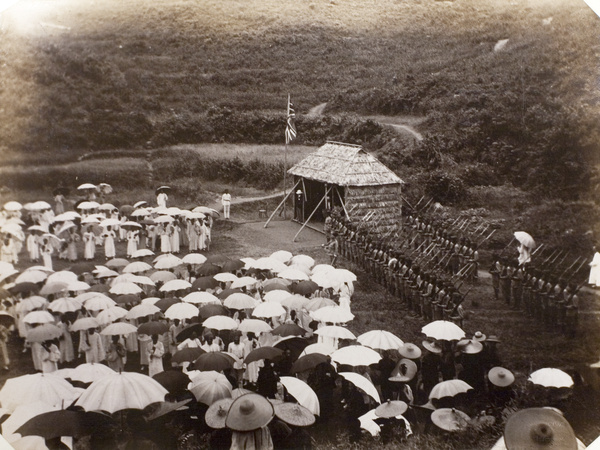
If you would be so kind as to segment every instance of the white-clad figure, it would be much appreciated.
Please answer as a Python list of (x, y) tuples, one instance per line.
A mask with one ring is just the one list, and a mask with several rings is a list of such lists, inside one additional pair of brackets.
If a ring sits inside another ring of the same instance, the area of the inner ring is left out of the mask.
[(111, 226), (107, 226), (106, 230), (103, 234), (104, 242), (105, 254), (106, 260), (110, 259), (115, 258), (116, 254), (115, 243), (116, 233), (113, 231)]
[(88, 226), (86, 230), (83, 234), (84, 250), (84, 260), (90, 260), (94, 259), (95, 255), (96, 240), (96, 236), (93, 230), (92, 226)]
[(29, 252), (30, 261), (37, 261), (40, 257), (40, 246), (39, 237), (35, 234), (30, 234), (27, 239), (26, 243), (28, 254)]
[(157, 196), (157, 203), (158, 207), (161, 207), (166, 208), (167, 206), (168, 195), (164, 192), (160, 192)]
[(222, 195), (221, 201), (223, 208), (224, 216), (225, 220), (230, 218), (230, 216), (231, 195), (227, 189), (226, 189)]
[(126, 237), (127, 241), (127, 257), (132, 257), (133, 255), (137, 250), (138, 245), (139, 241), (139, 232), (136, 230), (128, 230), (127, 233)]
[(590, 268), (589, 284), (596, 287), (600, 287), (600, 252), (596, 251), (593, 258), (592, 262), (590, 263), (591, 269)]

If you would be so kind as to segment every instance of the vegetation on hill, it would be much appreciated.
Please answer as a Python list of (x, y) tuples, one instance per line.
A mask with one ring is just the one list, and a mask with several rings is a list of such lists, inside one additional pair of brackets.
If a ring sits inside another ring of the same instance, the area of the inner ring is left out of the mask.
[[(320, 145), (327, 139), (363, 144), (407, 180), (416, 197), (426, 194), (449, 205), (496, 207), (508, 212), (499, 195), (505, 191), (518, 190), (521, 207), (509, 213), (521, 215), (532, 201), (586, 201), (597, 178), (599, 100), (595, 70), (600, 48), (597, 38), (600, 21), (582, 0), (538, 1), (463, 0), (454, 2), (419, 0), (365, 2), (361, 0), (289, 2), (263, 0), (118, 2), (110, 1), (85, 4), (71, 0), (62, 0), (50, 8), (32, 0), (39, 7), (37, 13), (18, 5), (3, 14), (0, 32), (0, 159), (10, 161), (15, 153), (68, 155), (91, 150), (155, 148), (180, 144), (217, 143), (282, 144), (287, 93), (291, 93), (297, 111), (298, 145)], [(408, 115), (424, 117), (418, 128), (426, 139), (416, 143), (371, 120), (361, 118), (366, 115)], [(273, 167), (237, 167), (236, 177), (246, 181), (263, 169), (271, 176), (259, 178), (266, 189), (280, 182)], [(166, 181), (180, 174), (177, 164), (160, 163)], [(206, 161), (192, 173), (220, 177)], [(324, 116), (306, 116), (310, 107), (327, 102)], [(25, 184), (16, 173), (4, 183), (16, 187)], [(509, 39), (503, 50), (493, 51), (500, 39)], [(595, 224), (585, 219), (581, 226), (583, 234)], [(587, 204), (597, 216), (597, 204)]]

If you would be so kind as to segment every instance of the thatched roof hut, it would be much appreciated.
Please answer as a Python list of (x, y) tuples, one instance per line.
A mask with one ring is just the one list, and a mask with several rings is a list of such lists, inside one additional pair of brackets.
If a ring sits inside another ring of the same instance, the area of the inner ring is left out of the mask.
[(393, 172), (372, 155), (366, 152), (361, 146), (334, 142), (328, 142), (287, 171), (294, 176), (297, 187), (303, 193), (295, 196), (295, 218), (302, 222), (306, 221), (313, 211), (312, 220), (323, 220), (324, 211), (339, 205), (349, 217), (359, 219), (368, 218), (371, 225), (376, 227), (375, 232), (381, 233), (401, 225), (401, 189), (403, 181)]

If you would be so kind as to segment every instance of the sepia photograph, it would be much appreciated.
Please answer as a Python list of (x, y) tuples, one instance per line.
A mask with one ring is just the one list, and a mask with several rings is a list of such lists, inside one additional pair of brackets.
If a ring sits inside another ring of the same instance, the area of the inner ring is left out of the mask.
[(239, 450), (320, 449), (461, 450), (600, 449), (600, 0), (0, 0), (0, 450)]

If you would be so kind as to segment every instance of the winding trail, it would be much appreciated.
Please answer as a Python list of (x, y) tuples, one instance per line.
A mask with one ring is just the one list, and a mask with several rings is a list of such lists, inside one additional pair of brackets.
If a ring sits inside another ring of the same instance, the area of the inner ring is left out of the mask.
[[(411, 135), (416, 141), (422, 141), (423, 137), (421, 133), (416, 130), (412, 125), (400, 117), (392, 116), (364, 116), (362, 118), (374, 120), (382, 125), (393, 129), (399, 133)], [(307, 116), (312, 117), (317, 117), (322, 116), (328, 103), (322, 103), (313, 107), (308, 111)], [(423, 120), (415, 118), (409, 121), (413, 124), (421, 122)]]

